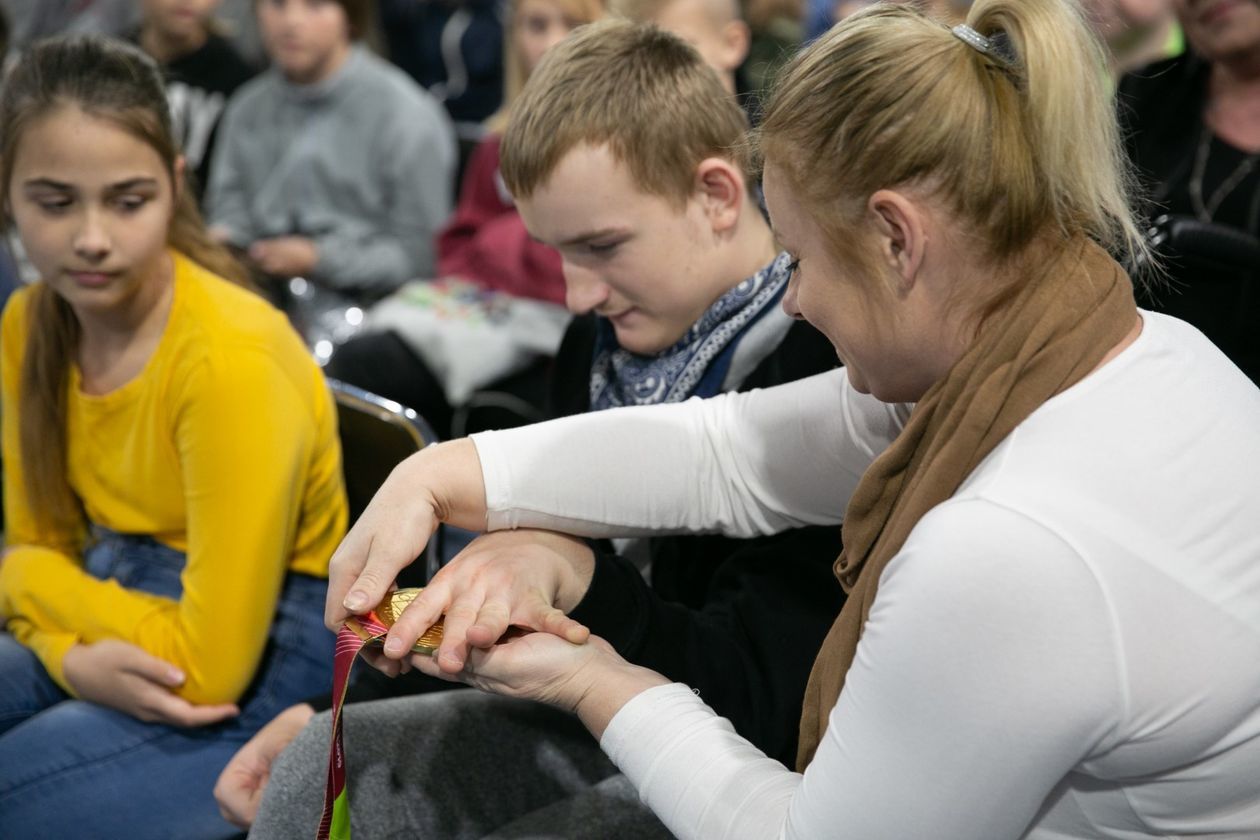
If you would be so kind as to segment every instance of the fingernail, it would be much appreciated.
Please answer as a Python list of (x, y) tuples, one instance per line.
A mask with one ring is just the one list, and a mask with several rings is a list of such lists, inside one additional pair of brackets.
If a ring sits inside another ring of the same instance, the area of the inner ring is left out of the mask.
[(389, 638), (384, 645), (385, 651), (388, 655), (395, 656), (401, 653), (404, 647), (404, 645), (402, 641), (396, 638)]
[(368, 607), (368, 598), (365, 592), (355, 590), (349, 593), (343, 602), (344, 607), (349, 610), (356, 611), (362, 611)]
[(177, 669), (172, 669), (169, 673), (170, 682), (174, 685), (179, 685), (183, 683), (185, 679), (183, 672)]

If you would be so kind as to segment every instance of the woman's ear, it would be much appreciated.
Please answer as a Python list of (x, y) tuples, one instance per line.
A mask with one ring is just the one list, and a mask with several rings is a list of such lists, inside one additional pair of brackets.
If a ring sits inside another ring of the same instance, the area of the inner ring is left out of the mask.
[(746, 198), (744, 177), (732, 163), (722, 158), (710, 157), (697, 164), (693, 194), (701, 201), (714, 232), (723, 233), (734, 229), (739, 220)]
[(898, 293), (903, 294), (910, 292), (918, 278), (926, 251), (928, 237), (926, 223), (921, 206), (904, 193), (894, 190), (884, 189), (874, 193), (868, 201), (868, 208), (877, 238), (880, 259), (898, 280)]

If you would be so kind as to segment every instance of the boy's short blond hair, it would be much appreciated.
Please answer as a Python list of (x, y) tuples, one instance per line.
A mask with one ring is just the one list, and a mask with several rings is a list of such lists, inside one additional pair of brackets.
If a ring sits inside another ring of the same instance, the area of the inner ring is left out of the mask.
[(749, 167), (744, 139), (748, 124), (743, 112), (713, 71), (692, 47), (679, 38), (650, 25), (611, 19), (584, 26), (548, 51), (516, 101), (501, 145), (501, 172), (508, 190), (518, 198), (527, 198), (548, 179), (564, 156), (579, 144), (606, 145), (617, 160), (627, 166), (637, 187), (683, 205), (693, 193), (696, 166), (708, 157), (727, 158), (748, 177)]

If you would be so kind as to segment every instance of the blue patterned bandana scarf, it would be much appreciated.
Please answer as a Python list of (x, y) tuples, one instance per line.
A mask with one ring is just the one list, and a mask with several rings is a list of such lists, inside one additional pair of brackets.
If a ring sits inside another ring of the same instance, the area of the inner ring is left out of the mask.
[(781, 301), (789, 278), (790, 256), (781, 252), (770, 264), (726, 293), (711, 305), (676, 344), (652, 357), (634, 354), (618, 346), (613, 325), (605, 318), (597, 318), (597, 332), (590, 386), (590, 410), (600, 410), (614, 407), (679, 402), (694, 396), (707, 397), (719, 393), (739, 341), (750, 327)]

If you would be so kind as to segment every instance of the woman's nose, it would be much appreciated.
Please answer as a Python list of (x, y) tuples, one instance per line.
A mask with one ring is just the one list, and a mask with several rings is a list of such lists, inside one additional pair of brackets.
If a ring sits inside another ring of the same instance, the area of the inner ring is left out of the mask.
[(795, 319), (799, 320), (804, 318), (800, 310), (798, 303), (798, 285), (795, 274), (790, 279), (781, 302), (781, 305), (786, 314)]

